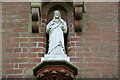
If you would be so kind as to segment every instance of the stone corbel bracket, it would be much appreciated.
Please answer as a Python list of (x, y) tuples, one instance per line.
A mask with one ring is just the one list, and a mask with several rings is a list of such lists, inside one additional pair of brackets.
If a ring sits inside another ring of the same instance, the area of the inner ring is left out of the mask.
[(82, 2), (75, 2), (73, 3), (74, 9), (74, 20), (75, 18), (74, 22), (75, 32), (83, 31), (82, 30), (82, 25), (83, 13), (85, 12), (84, 7), (84, 3)]
[(33, 68), (33, 72), (34, 74), (37, 78), (37, 80), (73, 80), (74, 78), (78, 73), (78, 72), (77, 68), (70, 63), (66, 61), (60, 61), (56, 60), (58, 61), (50, 60), (52, 61), (48, 60), (50, 61), (44, 61), (35, 67)]
[(31, 3), (31, 12), (32, 16), (31, 14), (32, 24), (32, 32), (35, 33), (39, 33), (40, 31), (40, 19), (41, 15), (40, 12), (41, 14), (40, 9), (41, 3)]

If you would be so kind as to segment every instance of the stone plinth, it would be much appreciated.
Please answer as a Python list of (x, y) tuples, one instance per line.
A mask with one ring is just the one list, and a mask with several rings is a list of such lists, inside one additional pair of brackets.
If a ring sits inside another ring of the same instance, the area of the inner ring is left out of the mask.
[(64, 60), (70, 62), (70, 57), (67, 57), (67, 55), (46, 55), (40, 59), (42, 60), (40, 61), (53, 60), (57, 60), (55, 61), (59, 60), (57, 61)]
[(58, 61), (54, 60), (55, 61), (51, 60), (52, 61), (48, 60), (50, 61), (44, 61), (35, 67), (33, 70), (34, 75), (37, 77), (37, 80), (73, 80), (73, 78), (77, 75), (77, 71), (78, 72), (76, 67), (75, 67), (70, 63), (66, 61), (62, 60), (64, 61), (60, 61), (56, 60)]

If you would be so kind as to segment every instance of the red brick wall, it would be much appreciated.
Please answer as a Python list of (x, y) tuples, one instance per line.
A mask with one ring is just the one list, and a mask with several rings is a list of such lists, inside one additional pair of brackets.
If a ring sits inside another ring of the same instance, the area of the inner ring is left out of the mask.
[(3, 48), (3, 77), (12, 78), (10, 77), (21, 78), (25, 78), (32, 77), (32, 69), (36, 64), (40, 63), (40, 57), (43, 57), (43, 52), (45, 52), (45, 48), (44, 47), (45, 45), (44, 40), (45, 42), (44, 33), (32, 33), (30, 32), (31, 26), (31, 21), (30, 23), (31, 18), (30, 9), (30, 3), (19, 3), (14, 2), (16, 3), (3, 3), (2, 6), (2, 11), (3, 17), (2, 15), (3, 21), (2, 25), (3, 30), (3, 34), (2, 38)]
[[(86, 9), (84, 25), (84, 31), (82, 32), (74, 32), (74, 27), (72, 24), (69, 27), (68, 43), (67, 44), (68, 56), (71, 57), (71, 62), (78, 67), (79, 71), (79, 73), (77, 77), (82, 78), (113, 78), (118, 77), (118, 19), (118, 3), (86, 3)], [(2, 73), (4, 78), (29, 78), (33, 77), (32, 68), (40, 62), (41, 57), (43, 57), (45, 52), (46, 52), (46, 38), (44, 30), (45, 28), (45, 24), (42, 24), (40, 33), (31, 33), (31, 23), (30, 18), (31, 20), (30, 7), (30, 3), (19, 3), (15, 2), (17, 3), (2, 3), (2, 26), (3, 30), (2, 39), (2, 48), (3, 52), (2, 56), (3, 66)], [(46, 19), (46, 15), (43, 14), (42, 17)], [(69, 17), (69, 21), (70, 19), (72, 17)], [(46, 21), (41, 21), (44, 23)]]
[[(1, 11), (2, 7), (2, 3), (0, 1), (0, 64), (1, 62), (0, 67), (0, 74), (2, 74), (2, 9)], [(2, 75), (0, 75), (0, 80), (2, 77)]]
[(69, 45), (68, 49), (69, 51), (68, 55), (71, 56), (71, 62), (76, 65), (79, 69), (79, 75), (77, 76), (84, 78), (111, 78), (118, 77), (118, 39), (118, 3), (97, 3), (93, 2), (95, 3), (86, 3), (86, 10), (87, 10), (85, 14), (86, 19), (85, 22), (86, 25), (83, 27), (85, 27), (85, 31), (84, 32), (70, 33), (73, 35), (69, 36), (69, 40), (70, 40), (68, 44)]

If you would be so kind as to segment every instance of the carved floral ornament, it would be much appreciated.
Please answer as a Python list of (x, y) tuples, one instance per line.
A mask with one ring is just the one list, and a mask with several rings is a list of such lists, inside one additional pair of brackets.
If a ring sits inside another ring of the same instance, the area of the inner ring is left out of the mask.
[(34, 75), (37, 76), (37, 80), (73, 80), (75, 76), (76, 74), (77, 76), (77, 68), (72, 65), (72, 64), (65, 61), (45, 61), (43, 62), (33, 69)]
[(71, 80), (75, 77), (74, 76), (73, 74), (68, 74), (65, 70), (61, 69), (62, 70), (45, 70), (42, 74), (38, 73), (37, 78), (38, 76), (38, 80), (53, 80), (51, 79), (58, 80), (67, 80), (65, 79), (69, 80), (67, 79)]

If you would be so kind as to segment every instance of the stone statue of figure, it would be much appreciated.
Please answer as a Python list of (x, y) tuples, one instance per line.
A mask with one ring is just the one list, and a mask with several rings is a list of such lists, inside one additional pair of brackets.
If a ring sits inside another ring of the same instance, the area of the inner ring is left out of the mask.
[(50, 34), (49, 35), (49, 46), (47, 55), (65, 55), (65, 54), (66, 50), (65, 52), (64, 38), (64, 34), (67, 33), (67, 26), (66, 22), (62, 19), (61, 20), (61, 15), (59, 11), (57, 10), (54, 11), (54, 16), (52, 20), (48, 23), (46, 29), (46, 33)]

